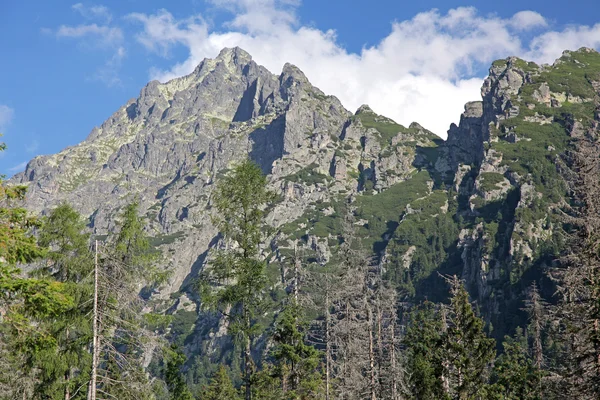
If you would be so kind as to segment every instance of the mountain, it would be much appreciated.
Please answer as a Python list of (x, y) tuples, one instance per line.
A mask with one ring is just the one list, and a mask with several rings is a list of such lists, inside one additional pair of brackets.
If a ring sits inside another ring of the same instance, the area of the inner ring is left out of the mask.
[(42, 214), (61, 201), (68, 201), (89, 219), (89, 225), (98, 239), (114, 228), (114, 218), (123, 206), (137, 197), (147, 218), (147, 231), (165, 256), (165, 264), (175, 272), (168, 285), (152, 296), (153, 308), (173, 313), (184, 309), (191, 329), (188, 342), (197, 346), (213, 332), (222, 335), (218, 328), (203, 320), (191, 284), (207, 260), (210, 249), (218, 245), (220, 236), (210, 221), (211, 193), (217, 181), (237, 161), (250, 157), (268, 174), (269, 184), (280, 196), (267, 218), (276, 231), (271, 242), (264, 245), (264, 256), (286, 263), (297, 241), (313, 251), (315, 261), (323, 265), (334, 261), (345, 205), (350, 202), (362, 242), (385, 272), (387, 278), (396, 283), (408, 301), (446, 298), (447, 289), (439, 274), (455, 273), (464, 278), (471, 294), (498, 337), (513, 329), (523, 316), (520, 310), (524, 289), (535, 280), (546, 293), (554, 290), (542, 273), (562, 249), (558, 208), (569, 196), (559, 165), (573, 138), (599, 129), (600, 54), (593, 50), (566, 51), (553, 65), (539, 65), (512, 57), (494, 62), (481, 90), (482, 100), (466, 104), (458, 126), (451, 125), (446, 142), (414, 122), (408, 128), (375, 113), (366, 104), (352, 114), (335, 98), (314, 87), (297, 67), (286, 63), (280, 75), (272, 74), (239, 48), (225, 49), (214, 59), (205, 59), (191, 74), (165, 83), (152, 81), (79, 144), (54, 155), (36, 157), (11, 182), (29, 185), (26, 207)]

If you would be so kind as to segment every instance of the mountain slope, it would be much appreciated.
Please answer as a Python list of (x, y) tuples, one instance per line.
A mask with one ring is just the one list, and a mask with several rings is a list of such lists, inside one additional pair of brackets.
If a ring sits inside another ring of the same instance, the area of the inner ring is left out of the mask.
[(312, 250), (318, 264), (334, 263), (345, 205), (350, 202), (363, 244), (407, 298), (445, 298), (447, 291), (437, 273), (457, 273), (464, 278), (487, 319), (495, 325), (497, 336), (514, 327), (523, 290), (532, 280), (539, 280), (544, 291), (552, 290), (540, 274), (560, 250), (560, 225), (555, 212), (568, 195), (558, 167), (572, 137), (599, 129), (600, 54), (588, 49), (565, 53), (553, 66), (540, 66), (515, 58), (496, 61), (482, 87), (482, 101), (467, 103), (459, 125), (451, 125), (445, 142), (415, 123), (406, 128), (364, 106), (352, 115), (337, 99), (314, 88), (299, 69), (287, 63), (278, 77), (255, 63), (246, 52), (238, 48), (223, 50), (216, 59), (205, 59), (192, 74), (163, 84), (153, 81), (80, 144), (55, 155), (37, 157), (12, 181), (29, 185), (27, 207), (41, 213), (65, 199), (90, 218), (90, 226), (99, 238), (113, 228), (114, 217), (125, 204), (137, 197), (148, 219), (147, 229), (165, 256), (165, 265), (175, 272), (169, 284), (153, 297), (158, 310), (187, 310), (188, 319), (196, 321), (196, 345), (212, 331), (223, 334), (199, 315), (188, 287), (205, 263), (210, 248), (218, 246), (218, 233), (210, 222), (210, 196), (215, 184), (234, 162), (250, 156), (268, 174), (270, 186), (281, 195), (269, 215), (269, 222), (277, 231), (272, 242), (264, 246), (265, 257), (285, 262), (297, 240)]

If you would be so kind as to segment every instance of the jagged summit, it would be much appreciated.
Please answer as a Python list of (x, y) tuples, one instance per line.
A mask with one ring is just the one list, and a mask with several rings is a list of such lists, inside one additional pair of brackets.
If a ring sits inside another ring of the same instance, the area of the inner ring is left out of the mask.
[(241, 48), (236, 46), (232, 48), (223, 48), (219, 53), (216, 59), (225, 61), (230, 60), (235, 63), (239, 65), (246, 64), (252, 60), (252, 56), (248, 52)]
[(358, 115), (362, 113), (374, 113), (374, 112), (370, 107), (369, 105), (365, 104), (363, 104), (356, 110), (355, 115)]

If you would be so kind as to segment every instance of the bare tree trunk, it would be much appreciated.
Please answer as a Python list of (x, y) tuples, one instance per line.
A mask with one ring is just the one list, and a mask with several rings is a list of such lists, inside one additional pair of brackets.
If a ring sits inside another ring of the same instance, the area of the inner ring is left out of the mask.
[(293, 294), (296, 304), (298, 304), (299, 298), (299, 284), (300, 276), (299, 278), (300, 270), (300, 261), (299, 257), (297, 253), (297, 248), (295, 243), (294, 248), (294, 277)]
[[(294, 302), (295, 302), (294, 306), (299, 306), (299, 297), (300, 275), (301, 260), (300, 259), (297, 252), (297, 247), (295, 243), (294, 248), (294, 283), (293, 290)], [(297, 371), (297, 367), (296, 363), (292, 361), (290, 375), (291, 373), (291, 384), (292, 390), (297, 390), (299, 383), (299, 377)], [(295, 325), (298, 326), (298, 317), (296, 316), (294, 320)], [(294, 346), (298, 344), (294, 338), (292, 342)]]
[(391, 376), (391, 400), (397, 400), (397, 381), (396, 358), (396, 339), (395, 335), (396, 325), (396, 316), (397, 315), (393, 314), (391, 324), (391, 339), (390, 358), (391, 372), (390, 370)]
[[(251, 389), (252, 367), (251, 342), (250, 336), (247, 334), (245, 338), (244, 359), (245, 390), (245, 400), (251, 400), (252, 396)], [(248, 312), (244, 309), (246, 327), (250, 328), (250, 318)]]
[(369, 328), (368, 326), (369, 336), (369, 356), (370, 378), (370, 394), (371, 400), (376, 400), (376, 385), (375, 362), (374, 346), (373, 321), (373, 317), (371, 308), (367, 303), (368, 313), (368, 320)]
[(98, 282), (99, 278), (98, 263), (98, 242), (96, 239), (95, 244), (95, 253), (94, 276), (94, 292), (93, 315), (93, 325), (92, 358), (92, 367), (90, 385), (88, 396), (88, 400), (96, 400), (97, 372), (99, 353), (99, 343), (98, 320), (99, 316), (98, 307)]
[(330, 276), (326, 275), (326, 282), (325, 305), (325, 334), (326, 356), (326, 400), (330, 400), (330, 395), (331, 357), (330, 328), (330, 300), (329, 277)]
[[(442, 385), (444, 393), (449, 394), (450, 390), (449, 373), (449, 367), (450, 363), (446, 357), (442, 362), (442, 373), (441, 377)], [(447, 330), (447, 321), (446, 308), (442, 306), (441, 310), (442, 324), (442, 331), (445, 333)]]

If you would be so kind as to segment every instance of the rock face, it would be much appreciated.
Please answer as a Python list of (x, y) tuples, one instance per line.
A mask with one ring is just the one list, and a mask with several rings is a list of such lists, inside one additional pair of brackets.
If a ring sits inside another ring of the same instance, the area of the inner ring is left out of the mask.
[(359, 180), (361, 169), (379, 191), (411, 174), (414, 154), (400, 152), (403, 144), (383, 142), (378, 128), (383, 127), (404, 135), (401, 139), (431, 145), (434, 135), (422, 129), (408, 129), (377, 115), (365, 106), (355, 116), (343, 107), (337, 98), (328, 96), (312, 85), (297, 67), (287, 63), (278, 77), (254, 62), (249, 54), (240, 48), (223, 49), (216, 59), (205, 59), (190, 75), (163, 83), (152, 81), (142, 89), (138, 98), (129, 101), (99, 127), (94, 128), (86, 140), (55, 155), (35, 157), (24, 172), (15, 176), (11, 181), (28, 185), (27, 206), (35, 212), (45, 212), (60, 201), (70, 202), (85, 216), (89, 216), (94, 234), (101, 235), (114, 228), (114, 218), (120, 208), (137, 197), (149, 221), (147, 231), (169, 256), (168, 262), (175, 272), (172, 280), (162, 293), (164, 297), (178, 290), (201, 266), (217, 234), (210, 222), (208, 206), (215, 182), (235, 162), (247, 157), (255, 161), (269, 176), (271, 186), (285, 196), (268, 218), (277, 227), (302, 215), (312, 202), (325, 200), (342, 193), (346, 196), (362, 190)]
[[(90, 219), (90, 228), (99, 236), (113, 229), (115, 216), (124, 205), (137, 197), (148, 220), (147, 231), (165, 255), (165, 266), (175, 271), (170, 283), (154, 296), (158, 309), (190, 313), (198, 299), (188, 287), (210, 257), (210, 249), (218, 245), (218, 233), (210, 222), (210, 200), (213, 187), (234, 163), (249, 156), (269, 177), (269, 185), (282, 196), (267, 218), (277, 233), (264, 248), (264, 255), (285, 265), (294, 244), (302, 243), (320, 265), (334, 262), (344, 212), (353, 211), (357, 233), (388, 277), (407, 293), (407, 298), (445, 296), (446, 291), (435, 272), (461, 274), (485, 316), (493, 322), (497, 335), (504, 335), (502, 313), (508, 305), (518, 308), (519, 288), (538, 278), (548, 260), (559, 225), (553, 213), (567, 194), (556, 164), (572, 139), (599, 129), (600, 54), (588, 49), (565, 53), (554, 65), (542, 67), (513, 57), (494, 62), (481, 90), (482, 100), (467, 103), (458, 125), (451, 125), (445, 142), (415, 122), (406, 128), (362, 105), (353, 115), (337, 99), (314, 88), (298, 68), (287, 63), (279, 76), (256, 64), (245, 50), (225, 48), (216, 59), (206, 59), (189, 75), (163, 84), (154, 81), (92, 132), (84, 142), (54, 155), (35, 158), (11, 181), (28, 185), (27, 207), (42, 214), (61, 201), (68, 201)], [(197, 324), (208, 326), (191, 347), (214, 343), (224, 332), (224, 326), (200, 314)], [(171, 299), (187, 292), (182, 301)]]

